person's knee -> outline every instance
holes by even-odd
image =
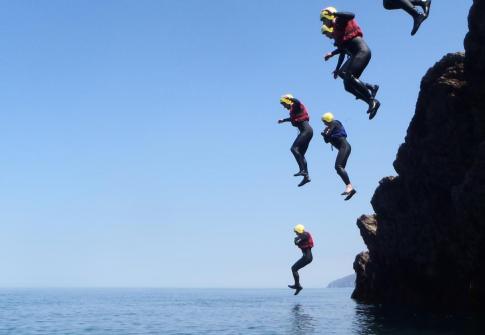
[[[336,172],[340,174],[341,173],[344,171],[344,167],[339,163],[336,163],[334,169],[335,167]]]
[[[291,268],[291,270],[293,273],[297,273],[298,269],[299,268],[295,265],[294,264]]]
[[[294,146],[292,146],[291,149],[290,149],[293,155],[299,155],[300,153],[300,151],[298,147]]]

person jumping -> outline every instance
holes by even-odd
[[[294,240],[294,244],[300,248],[303,254],[301,258],[291,267],[292,273],[294,280],[294,285],[288,285],[288,287],[295,290],[294,295],[298,295],[303,288],[300,283],[300,278],[298,273],[298,269],[299,270],[312,262],[313,258],[311,250],[314,245],[313,239],[310,233],[306,231],[304,225],[299,224],[294,227],[294,231],[297,235]]]
[[[278,123],[290,122],[293,126],[298,128],[299,132],[297,137],[291,147],[291,151],[295,158],[299,167],[299,171],[293,176],[302,176],[303,180],[297,185],[300,187],[311,181],[308,171],[307,162],[305,158],[305,154],[308,148],[310,142],[313,136],[313,130],[309,123],[309,115],[305,106],[297,99],[290,94],[286,94],[280,98],[280,102],[283,107],[289,111],[290,117],[285,119],[278,120]]]
[[[348,175],[345,169],[347,162],[351,152],[351,145],[346,141],[347,135],[345,129],[340,121],[334,119],[333,113],[326,113],[322,116],[322,120],[326,126],[326,127],[321,134],[323,136],[325,143],[329,143],[339,151],[335,162],[335,169],[338,174],[346,185],[345,191],[340,195],[345,195],[345,201],[349,200],[354,196],[356,192],[351,183]]]
[[[355,19],[355,14],[346,12],[339,12],[333,7],[328,7],[321,11],[320,19],[323,23],[322,32],[324,35],[335,40],[336,50],[325,55],[325,62],[337,54],[341,55],[334,74],[335,79],[338,75],[343,79],[345,89],[352,94],[358,99],[365,101],[368,105],[369,120],[374,118],[380,106],[380,102],[375,97],[379,86],[361,82],[360,77],[367,66],[371,58],[371,51],[364,40],[362,31]],[[346,62],[340,67],[346,54],[350,56]]]

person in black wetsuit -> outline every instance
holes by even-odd
[[[350,200],[356,192],[351,183],[348,175],[345,169],[348,158],[351,152],[351,147],[346,139],[347,135],[345,129],[340,121],[334,119],[333,113],[326,113],[322,116],[322,120],[326,126],[323,132],[321,133],[326,143],[330,143],[333,147],[337,148],[338,152],[335,164],[335,169],[337,173],[342,179],[346,186],[345,191],[341,194],[346,196],[345,200]]]
[[[363,34],[355,19],[354,13],[338,12],[334,7],[329,7],[321,11],[321,19],[324,23],[322,27],[322,33],[326,36],[335,40],[336,50],[325,55],[325,61],[338,54],[341,54],[336,69],[333,73],[335,79],[339,76],[343,79],[345,89],[352,94],[358,99],[365,101],[368,105],[369,120],[374,118],[380,106],[380,102],[375,97],[377,93],[379,86],[365,83],[359,79],[371,59],[371,51],[363,39]],[[346,54],[350,56],[348,60],[342,65]]]
[[[412,16],[414,21],[412,30],[410,35],[415,35],[419,28],[421,24],[429,15],[430,8],[431,4],[431,0],[383,0],[383,4],[384,8],[389,10],[402,9]],[[415,6],[419,6],[423,9],[423,14],[416,10]]]
[[[297,162],[300,170],[293,176],[302,176],[303,180],[297,185],[300,187],[311,181],[308,171],[307,162],[305,158],[305,154],[308,148],[310,142],[313,136],[313,130],[309,123],[309,115],[304,105],[300,101],[289,94],[280,97],[280,102],[282,106],[290,111],[290,117],[285,119],[278,120],[278,123],[291,122],[293,126],[298,128],[299,133],[292,146],[291,151]]]
[[[336,78],[339,77],[345,80],[345,69],[348,65],[347,64],[350,60],[352,55],[348,50],[338,48],[333,51],[325,55],[324,59],[327,61],[335,55],[339,55],[339,57],[336,68],[333,73],[334,79],[338,79]],[[376,94],[379,89],[379,85],[372,85],[361,81],[366,87],[370,92],[372,97],[375,98]],[[333,39],[333,28],[330,28],[323,24],[322,29],[322,33],[330,39]],[[342,65],[347,56],[346,64],[342,71]]]
[[[297,235],[294,240],[294,244],[299,247],[302,251],[303,255],[291,268],[294,280],[294,285],[288,285],[288,287],[295,290],[294,295],[297,295],[303,288],[300,284],[300,280],[299,276],[298,271],[299,270],[312,262],[313,258],[311,250],[314,245],[313,239],[310,233],[305,231],[304,225],[299,224],[294,227],[294,231]]]

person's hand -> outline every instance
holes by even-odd
[[[284,123],[284,120],[283,119],[279,119],[278,122],[278,124]]]
[[[339,74],[339,71],[335,70],[334,72],[333,70],[333,75],[334,79],[337,79]]]
[[[324,60],[327,61],[331,58],[333,57],[332,53],[327,53],[326,55],[325,53]]]

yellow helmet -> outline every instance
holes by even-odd
[[[280,103],[283,103],[291,105],[293,103],[292,100],[293,99],[295,98],[290,94],[286,94],[280,97]]]
[[[334,117],[332,113],[328,112],[329,113],[325,113],[322,117],[323,118],[321,118],[323,122],[325,122],[329,123],[333,121],[334,119]]]
[[[297,224],[294,228],[294,232],[301,234],[305,231],[305,229],[303,225],[299,224]]]
[[[331,34],[333,33],[334,29],[333,27],[328,27],[328,26],[324,24],[323,26],[322,24],[321,30],[322,34],[330,33]]]
[[[334,15],[337,11],[338,10],[334,7],[328,7],[324,9],[323,9],[320,14],[320,20],[323,21],[324,19],[331,20],[335,19],[335,15]]]

